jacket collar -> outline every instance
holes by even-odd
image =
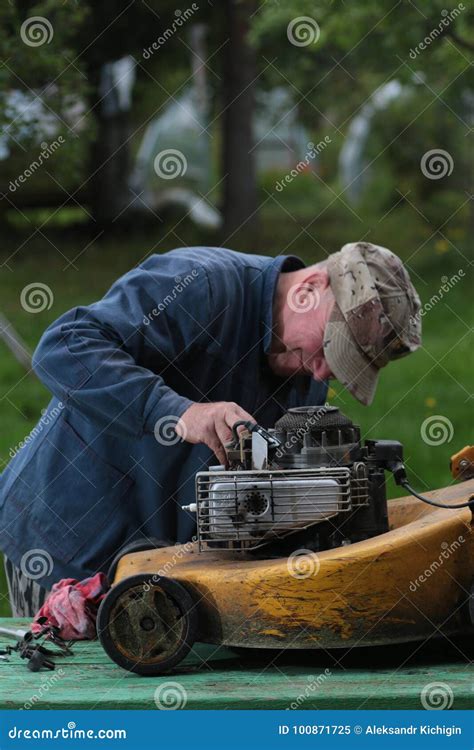
[[[269,260],[268,264],[263,272],[262,292],[261,301],[261,333],[263,350],[265,354],[269,352],[272,340],[273,322],[273,301],[278,280],[280,273],[297,270],[306,266],[301,259],[296,256],[279,256]]]

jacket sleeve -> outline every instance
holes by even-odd
[[[166,382],[166,370],[184,350],[189,351],[203,335],[209,319],[209,287],[206,274],[202,267],[180,269],[181,264],[169,256],[153,256],[155,263],[148,262],[118,280],[102,300],[87,307],[78,307],[64,314],[45,331],[34,354],[33,367],[38,376],[57,398],[75,408],[102,428],[116,435],[140,436],[144,433],[153,433],[156,422],[163,416],[177,418],[194,402],[171,389]]]

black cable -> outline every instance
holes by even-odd
[[[239,443],[239,434],[237,430],[239,426],[244,426],[248,429],[250,430],[250,427],[255,425],[253,424],[256,424],[252,422],[247,420],[239,420],[233,424],[232,429],[233,436],[236,443]]]
[[[417,498],[426,503],[433,506],[442,508],[451,509],[457,509],[461,508],[468,507],[474,510],[474,496],[471,496],[468,502],[460,504],[454,504],[450,505],[439,503],[427,498],[420,494],[415,491],[406,480],[403,480],[399,483],[408,490],[413,495]]]

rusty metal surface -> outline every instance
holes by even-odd
[[[122,593],[111,610],[110,619],[110,634],[117,649],[123,653],[127,658],[145,663],[154,663],[165,658],[174,652],[183,637],[184,626],[180,618],[178,611],[169,597],[156,585],[146,586],[140,585],[133,587]]]
[[[116,581],[137,573],[162,574],[185,583],[192,592],[199,612],[199,640],[230,645],[277,648],[327,648],[400,642],[425,638],[436,632],[451,633],[465,630],[469,625],[465,600],[473,578],[474,548],[470,509],[435,509],[409,497],[389,502],[391,531],[363,542],[306,556],[302,561],[307,569],[292,568],[291,558],[256,560],[249,554],[226,552],[198,552],[194,544],[127,555],[119,562]],[[474,480],[426,494],[434,499],[450,503],[466,501],[474,490]]]

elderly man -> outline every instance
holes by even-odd
[[[34,355],[34,370],[54,396],[32,437],[15,456],[0,478],[0,547],[4,553],[14,614],[32,614],[53,582],[65,576],[81,578],[107,568],[115,554],[127,542],[141,537],[186,542],[194,533],[194,518],[181,508],[194,499],[194,474],[213,462],[226,463],[225,447],[235,421],[251,419],[270,427],[289,406],[325,403],[329,378],[337,378],[363,404],[372,402],[380,369],[391,360],[410,353],[420,345],[419,298],[400,260],[387,249],[365,243],[349,244],[323,262],[307,267],[297,257],[261,257],[218,248],[194,247],[153,256],[116,282],[102,300],[85,307],[77,307],[60,317],[44,334]]]

